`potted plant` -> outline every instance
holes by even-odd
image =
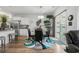
[[[7,23],[7,17],[5,16],[2,17],[1,29],[4,30],[5,30],[5,29],[7,26],[6,21]]]

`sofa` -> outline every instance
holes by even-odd
[[[66,50],[64,51],[71,53],[78,53],[79,51],[79,30],[71,30],[73,31],[69,31],[69,32],[65,34],[67,43]]]

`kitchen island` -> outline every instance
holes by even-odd
[[[9,34],[15,34],[15,31],[16,30],[2,30],[4,31],[0,31],[0,37],[3,36],[5,37],[5,44],[7,45],[9,42]],[[13,36],[15,39],[15,35]],[[1,42],[0,40],[0,44],[1,46]]]

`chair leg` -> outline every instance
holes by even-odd
[[[5,52],[5,39],[3,40],[1,40],[1,51],[2,53]]]
[[[1,40],[1,48],[3,48],[3,40]]]
[[[4,53],[5,51],[5,38],[4,40]]]

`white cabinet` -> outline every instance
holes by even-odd
[[[20,30],[19,34],[20,32],[20,36],[28,36],[28,30],[26,29],[18,29]]]

